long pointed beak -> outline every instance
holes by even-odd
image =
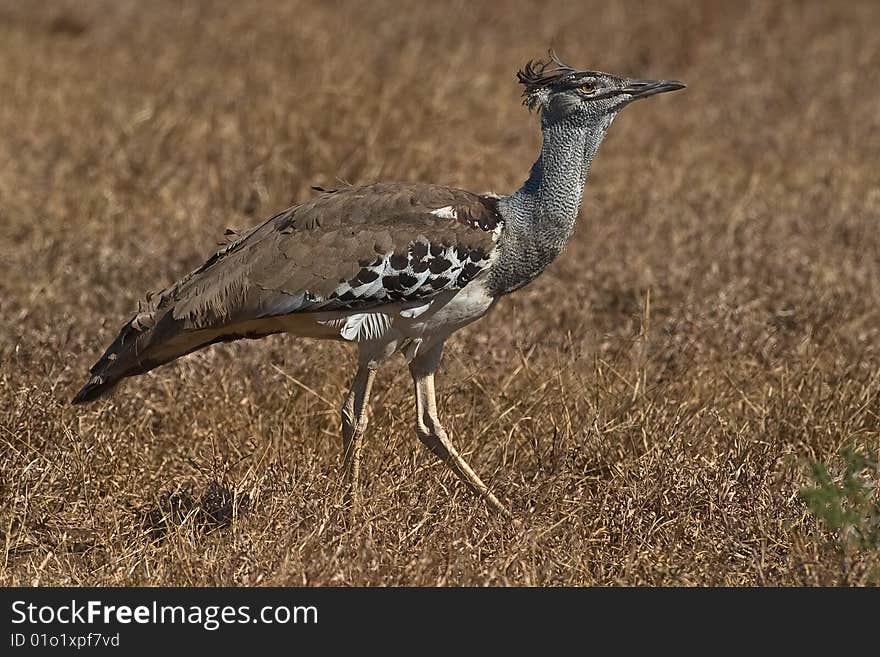
[[[643,98],[657,94],[667,92],[678,90],[685,88],[685,84],[676,80],[640,80],[634,79],[629,81],[623,92],[631,95],[633,100]]]

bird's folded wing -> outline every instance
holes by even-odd
[[[211,257],[204,265],[160,294],[140,316],[147,326],[169,312],[182,329],[200,329],[293,313],[344,310],[363,310],[389,303],[425,300],[442,291],[464,287],[489,265],[501,225],[495,199],[452,188],[422,184],[387,183],[361,187],[350,187],[321,195],[308,202],[278,214]]]

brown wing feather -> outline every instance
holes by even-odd
[[[494,245],[493,232],[500,222],[494,199],[447,187],[423,184],[386,183],[360,187],[348,187],[325,194],[276,215],[213,255],[202,266],[148,301],[145,308],[125,324],[114,342],[91,370],[91,377],[76,401],[90,401],[110,389],[120,378],[144,372],[212,342],[243,337],[258,337],[278,330],[276,322],[261,329],[259,319],[288,313],[345,308],[357,310],[408,297],[427,298],[443,289],[465,286],[487,262]],[[463,255],[455,278],[438,274],[429,282],[399,271],[380,279],[388,285],[366,284],[360,279],[378,277],[376,266],[382,262],[411,267],[418,256],[418,267],[423,273],[452,251]],[[442,207],[455,212],[434,213]]]
[[[459,189],[421,184],[384,183],[363,187],[352,187],[325,194],[276,216],[214,257],[193,274],[160,295],[159,307],[172,305],[175,319],[185,322],[188,328],[203,328],[221,323],[242,321],[270,314],[272,308],[287,307],[289,312],[310,310],[314,302],[331,296],[339,284],[350,280],[379,257],[407,251],[413,243],[455,246],[488,254],[493,248],[492,231],[499,220],[492,200]],[[456,220],[430,213],[443,207],[455,208]],[[362,299],[362,305],[370,305],[371,299]]]

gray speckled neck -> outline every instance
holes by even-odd
[[[504,220],[504,228],[499,239],[499,256],[488,280],[491,293],[496,296],[514,291],[534,280],[558,255],[571,237],[579,210],[590,164],[602,141],[612,120],[610,115],[590,125],[582,125],[573,121],[543,123],[543,141],[540,155],[532,167],[530,175],[518,191],[499,200],[499,210]]]

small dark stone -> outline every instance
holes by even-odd
[[[428,268],[428,259],[422,259],[417,261],[413,261],[412,266],[412,271],[415,273],[421,273],[425,272]]]
[[[60,35],[64,35],[72,37],[77,37],[85,33],[88,29],[88,25],[83,21],[75,16],[67,14],[62,14],[55,17],[49,24],[48,28],[50,33]]]
[[[443,245],[435,244],[430,244],[430,254],[435,257],[438,257],[443,255],[446,249]]]
[[[440,276],[430,280],[430,286],[436,290],[444,288],[451,280],[447,277]]]
[[[428,254],[428,244],[424,242],[416,242],[411,245],[410,252],[414,260],[424,259]]]

